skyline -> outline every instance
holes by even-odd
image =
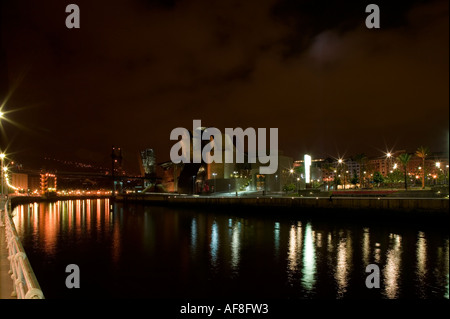
[[[36,4],[29,1],[2,3],[0,65],[4,71],[0,75],[0,96],[11,95],[1,110],[12,123],[2,120],[1,148],[24,160],[47,157],[108,165],[111,145],[123,147],[125,161],[137,172],[137,152],[147,148],[155,149],[157,162],[168,160],[172,143],[169,138],[171,130],[177,127],[188,127],[194,118],[222,130],[226,127],[279,128],[279,149],[293,158],[300,158],[306,153],[331,156],[361,153],[371,156],[390,149],[404,149],[411,152],[422,144],[434,151],[448,152],[448,1],[405,1],[393,3],[378,1],[381,13],[381,30],[369,30],[364,25],[366,3],[341,3],[332,0],[326,4],[308,1],[207,2],[203,1],[135,1],[125,4],[110,2],[106,5],[77,0],[81,13],[81,28],[76,30],[65,28],[65,5],[54,1]]]

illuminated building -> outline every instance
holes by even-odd
[[[141,174],[142,175],[149,179],[144,179],[144,190],[149,188],[156,183],[156,164],[155,153],[153,149],[146,149],[142,151],[141,150],[139,158]]]
[[[55,174],[50,173],[46,172],[42,172],[40,176],[40,186],[41,194],[45,195],[51,193],[56,193],[57,187],[57,178]]]
[[[146,149],[140,152],[140,164],[141,174],[144,175],[150,175],[155,173],[156,171],[156,166],[155,153],[153,149]]]

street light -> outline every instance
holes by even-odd
[[[388,151],[385,155],[386,155],[385,163],[386,165],[386,170],[385,172],[387,176],[388,173],[391,169],[391,163],[392,153]]]
[[[212,173],[214,180],[214,194],[216,191],[216,177],[217,173]]]
[[[342,160],[344,159],[340,158],[338,160],[338,165],[342,165],[344,161]],[[345,191],[345,173],[344,175],[344,183],[343,187]],[[337,177],[340,177],[340,173],[339,176]],[[336,186],[337,188],[337,185]]]
[[[234,173],[235,181],[235,188],[236,196],[238,196],[238,191],[237,178],[238,174],[237,176],[238,172],[236,171],[232,172]]]
[[[346,188],[346,176],[347,176],[349,172],[348,169],[344,175],[344,191]]]
[[[193,196],[195,193],[195,181],[196,175],[194,175],[192,176],[193,180]]]

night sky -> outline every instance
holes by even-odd
[[[369,155],[379,155],[388,148],[414,150],[423,144],[433,151],[448,151],[449,81],[449,1],[380,1],[252,0],[225,1],[205,0],[60,1],[39,1],[12,0],[1,2],[0,92],[3,100],[9,92],[10,97],[2,109],[8,120],[2,120],[1,147],[18,160],[33,163],[44,157],[108,164],[111,145],[122,146],[126,166],[137,170],[139,149],[155,148],[158,163],[169,159],[169,150],[175,142],[169,140],[171,129],[178,127],[192,128],[192,119],[201,119],[204,126],[214,126],[224,131],[225,127],[279,128],[279,148],[296,160],[308,151],[313,157],[347,155],[363,152]],[[367,29],[365,6],[370,3],[379,4],[381,12],[381,29]],[[81,13],[81,29],[67,29],[65,8],[70,2],[79,5]]]

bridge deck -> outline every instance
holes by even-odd
[[[0,225],[0,299],[16,299],[10,296],[13,289],[13,283],[10,274],[8,274],[10,267],[9,260],[7,259],[8,255],[7,246],[6,248],[5,227]]]

